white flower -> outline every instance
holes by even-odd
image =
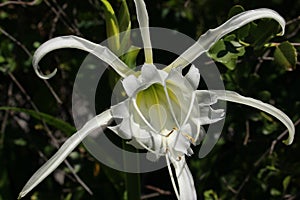
[[[147,11],[144,2],[140,0],[135,0],[138,21],[141,28],[145,54],[145,63],[142,67],[141,73],[136,73],[130,69],[115,55],[108,48],[75,36],[65,36],[52,39],[41,45],[34,55],[33,64],[36,73],[42,78],[51,78],[56,71],[48,75],[44,75],[40,72],[38,64],[42,57],[51,51],[62,48],[77,48],[93,54],[107,63],[123,78],[122,84],[128,98],[87,122],[85,126],[68,139],[55,155],[42,166],[29,180],[21,192],[19,198],[22,198],[54,170],[87,135],[97,128],[102,127],[107,127],[114,117],[122,120],[118,125],[109,128],[122,138],[130,140],[129,143],[136,147],[149,150],[148,158],[154,161],[160,157],[165,156],[174,190],[178,199],[185,200],[197,199],[193,178],[184,158],[192,154],[191,144],[197,145],[205,134],[201,125],[214,123],[224,118],[224,110],[215,110],[210,107],[219,100],[235,102],[254,107],[266,112],[280,120],[289,130],[289,138],[284,142],[291,145],[294,135],[294,127],[292,122],[284,113],[272,106],[255,99],[244,97],[234,92],[226,91],[197,90],[200,79],[200,75],[197,69],[192,65],[187,75],[183,76],[181,70],[211,47],[215,42],[228,33],[254,20],[262,18],[273,18],[284,28],[285,22],[280,15],[270,9],[260,9],[244,12],[235,16],[219,27],[209,31],[198,39],[199,40],[172,63],[159,71],[153,63]],[[178,186],[178,190],[175,182],[170,163],[172,163],[175,170]]]

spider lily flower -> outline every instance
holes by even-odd
[[[208,51],[211,46],[223,36],[254,20],[262,18],[272,18],[280,24],[283,35],[285,23],[284,19],[274,11],[269,9],[260,9],[243,12],[233,17],[217,28],[210,30],[199,38],[197,42],[188,49],[172,63],[163,69],[158,69],[153,63],[148,17],[145,4],[142,0],[135,0],[137,17],[141,30],[145,54],[145,64],[141,67],[141,72],[137,73],[132,70],[106,47],[75,36],[64,36],[51,39],[40,46],[34,54],[33,66],[38,76],[45,79],[50,78],[55,74],[56,70],[48,75],[42,74],[37,63],[50,51],[63,48],[77,48],[93,54],[107,63],[122,77],[122,84],[128,98],[88,121],[84,126],[65,142],[55,155],[46,162],[28,181],[20,193],[19,198],[23,197],[60,165],[61,163],[80,142],[95,129],[106,128],[114,118],[122,120],[119,124],[109,128],[122,138],[130,140],[130,144],[136,147],[148,150],[148,158],[154,161],[163,155],[166,160],[169,172],[176,196],[181,200],[192,200],[197,199],[193,178],[186,162],[186,156],[193,154],[191,145],[198,145],[205,134],[202,125],[214,123],[224,118],[224,109],[214,110],[211,106],[220,100],[238,103],[254,107],[273,116],[282,122],[288,128],[289,136],[285,143],[291,145],[294,135],[294,126],[291,120],[284,113],[273,106],[251,98],[242,96],[232,91],[204,90],[197,90],[200,79],[199,69],[192,65],[186,75],[182,75],[181,70],[202,54]],[[171,163],[175,170],[175,177],[172,171]]]

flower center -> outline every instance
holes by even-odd
[[[151,85],[147,88],[143,90],[138,92],[136,96],[136,102],[138,107],[143,115],[153,127],[155,129],[159,132],[161,132],[166,129],[168,130],[172,130],[172,128],[176,126],[175,120],[172,114],[172,110],[174,110],[173,106],[179,107],[179,102],[176,96],[172,90],[167,87],[165,89],[163,85],[156,83]]]

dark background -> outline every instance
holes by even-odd
[[[294,143],[290,146],[285,146],[278,137],[283,134],[286,139],[284,126],[273,118],[257,110],[244,106],[229,104],[225,126],[221,138],[210,154],[202,159],[197,158],[197,154],[187,159],[194,178],[199,199],[211,200],[222,199],[300,199],[300,169],[298,128],[300,109],[300,73],[298,63],[289,70],[273,62],[274,48],[256,48],[251,46],[246,48],[246,53],[238,58],[235,68],[230,70],[222,64],[218,63],[226,88],[274,105],[285,112],[296,124],[296,134]],[[84,1],[46,0],[33,3],[6,3],[2,0],[0,5],[0,106],[6,106],[38,110],[73,125],[71,114],[71,98],[73,82],[78,68],[87,54],[78,50],[65,49],[52,52],[42,60],[41,67],[46,73],[58,66],[58,74],[47,82],[39,79],[34,72],[31,65],[31,56],[40,44],[55,36],[68,35],[78,35],[97,43],[106,39],[106,33],[103,6],[100,1],[92,0]],[[21,189],[29,178],[56,150],[57,144],[61,145],[72,133],[72,127],[64,131],[64,124],[47,124],[19,110],[0,110],[0,200],[16,199]],[[264,7],[274,9],[284,17],[288,23],[285,36],[272,42],[289,40],[298,51],[300,22],[300,2],[277,0],[267,1],[255,0],[249,1],[185,0],[147,0],[147,5],[151,26],[162,27],[177,30],[195,39],[209,29],[217,27],[225,21],[231,8],[236,5],[242,5],[246,10]],[[81,144],[71,155],[68,160],[82,181],[93,191],[94,195],[90,195],[73,175],[65,164],[61,166],[23,199],[62,199],[66,200],[93,199],[123,199],[125,190],[124,174],[109,168],[96,161]],[[149,194],[155,196],[151,199],[175,199],[167,170],[163,169],[158,171],[141,175],[141,190],[144,200]],[[133,1],[127,1],[132,17],[133,29],[137,26]],[[107,102],[104,98],[99,98],[98,108],[103,110]],[[120,1],[109,1],[117,12]],[[103,90],[102,97],[110,92],[108,83]],[[193,149],[198,153],[199,146]],[[159,190],[164,190],[166,195]]]

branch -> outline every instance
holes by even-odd
[[[273,153],[274,148],[278,141],[279,141],[284,137],[288,135],[288,130],[286,130],[282,132],[276,139],[272,141],[271,145],[257,160],[253,165],[253,169],[251,169],[249,173],[246,176],[243,181],[240,185],[240,186],[236,191],[235,198],[233,199],[237,199],[237,198],[241,191],[249,180],[252,174],[258,167],[265,158],[267,156]],[[295,128],[300,123],[300,119],[298,119],[294,124]]]
[[[0,2],[0,7],[2,7],[10,5],[18,5],[33,6],[39,3],[41,1],[39,0],[34,0],[30,2],[16,1],[8,1],[1,3]]]
[[[166,191],[161,189],[154,186],[148,185],[146,185],[146,187],[147,189],[155,191],[155,192],[150,194],[144,195],[142,195],[141,200],[149,199],[151,198],[160,196],[165,195],[169,195],[173,194],[169,191]]]

